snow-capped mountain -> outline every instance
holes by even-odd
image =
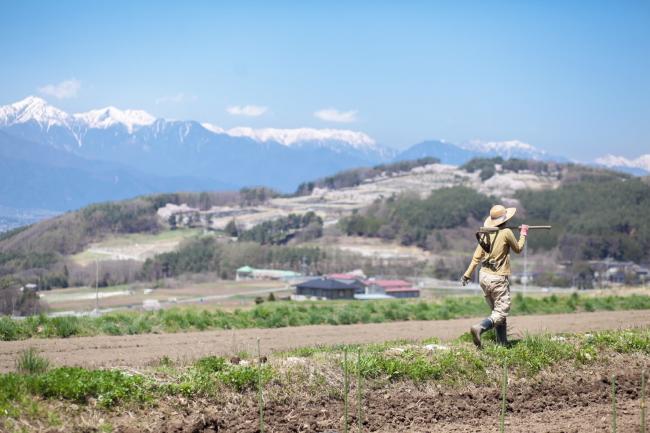
[[[518,140],[494,141],[489,141],[473,140],[460,146],[464,149],[485,154],[492,154],[500,156],[506,159],[514,158],[531,159],[537,159],[542,160],[555,158],[550,158],[546,151],[539,149],[532,145]]]
[[[48,146],[84,159],[118,164],[122,167],[132,168],[144,174],[162,177],[180,176],[214,180],[216,185],[228,184],[234,187],[256,185],[265,185],[285,191],[293,191],[301,182],[353,167],[373,165],[390,159],[392,153],[380,146],[365,133],[347,130],[302,128],[292,129],[255,129],[243,127],[228,130],[206,123],[161,119],[141,110],[127,110],[111,107],[71,114],[50,105],[43,98],[29,97],[21,101],[0,108],[0,131],[24,141]]]
[[[593,161],[598,165],[604,166],[610,168],[629,172],[633,174],[642,174],[640,175],[650,174],[650,154],[645,154],[633,159],[629,159],[624,157],[608,154]]]
[[[54,125],[68,131],[68,140],[57,137],[58,147],[69,148],[71,140],[82,147],[90,129],[108,129],[114,127],[124,127],[128,134],[135,134],[139,129],[157,124],[155,127],[159,132],[163,123],[177,124],[177,121],[159,119],[143,110],[122,110],[112,106],[71,115],[49,104],[41,98],[31,96],[13,104],[0,107],[0,128],[8,128],[23,124],[37,125],[40,132],[49,132]],[[371,154],[373,159],[382,159],[391,155],[387,149],[377,145],[374,139],[362,132],[348,130],[303,128],[287,129],[268,128],[256,129],[245,127],[238,127],[227,130],[212,124],[191,122],[194,127],[201,127],[210,132],[216,134],[247,138],[261,143],[274,142],[290,147],[310,146],[314,147],[329,148],[338,153],[349,151]],[[30,136],[22,130],[21,137],[33,139],[44,139],[34,132]]]
[[[134,127],[139,126],[150,125],[155,122],[156,118],[145,111],[139,110],[121,110],[114,107],[110,106],[102,109],[92,110],[87,112],[74,114],[73,117],[82,125],[88,128],[95,128],[104,129],[116,125],[124,125],[130,133],[134,131]]]
[[[46,129],[56,126],[80,130],[86,128],[105,128],[116,125],[124,125],[131,133],[134,126],[150,125],[155,121],[155,117],[144,111],[138,110],[121,110],[114,107],[109,107],[71,115],[47,103],[44,99],[32,95],[22,100],[12,104],[0,107],[0,127],[7,127],[32,122],[38,124],[41,128]]]
[[[203,123],[204,127],[216,133],[223,133],[235,137],[245,137],[261,143],[274,142],[290,147],[307,147],[326,148],[338,153],[352,152],[377,156],[381,159],[390,159],[395,153],[390,149],[379,146],[373,138],[362,132],[349,130],[333,129],[297,128],[290,129],[270,128],[255,129],[248,127],[237,127],[226,130],[211,124]]]
[[[48,129],[53,126],[61,126],[70,127],[74,122],[74,118],[68,114],[61,110],[48,104],[41,98],[30,96],[22,100],[12,104],[0,107],[0,127],[5,127],[30,122],[34,122],[43,128]]]

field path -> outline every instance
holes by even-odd
[[[458,337],[478,320],[472,318],[435,321],[415,321],[331,326],[324,325],[267,329],[249,329],[125,336],[110,336],[80,337],[65,339],[32,339],[20,341],[0,342],[0,371],[4,372],[14,370],[17,353],[29,347],[36,348],[55,365],[79,365],[89,367],[139,367],[165,356],[178,361],[189,361],[207,355],[229,355],[243,350],[254,354],[257,336],[261,339],[261,346],[264,353],[320,344],[329,345],[340,343],[369,343],[400,339],[422,339],[430,337],[440,337],[443,341]],[[585,332],[599,330],[650,326],[650,310],[638,310],[548,315],[516,316],[509,318],[510,333],[516,336],[531,333]]]

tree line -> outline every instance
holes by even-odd
[[[271,221],[266,221],[247,230],[239,230],[234,219],[224,228],[229,235],[237,237],[239,241],[250,241],[259,243],[263,245],[268,244],[285,244],[297,235],[301,241],[305,241],[315,239],[322,236],[323,226],[323,219],[311,211],[302,215],[296,214],[290,214],[286,217],[282,217]]]
[[[368,179],[376,178],[381,175],[392,175],[396,173],[407,172],[414,168],[436,163],[440,163],[437,158],[429,157],[419,159],[378,165],[370,168],[366,167],[347,170],[342,171],[334,175],[315,180],[316,181],[305,182],[299,185],[294,195],[298,196],[309,195],[317,188],[338,189],[352,187],[359,185]]]
[[[378,237],[388,240],[398,239],[403,245],[415,245],[425,248],[429,237],[434,236],[435,229],[445,229],[465,225],[469,219],[479,219],[484,217],[485,212],[492,204],[493,200],[467,187],[458,186],[431,191],[428,197],[422,198],[418,194],[406,193],[379,201],[364,209],[352,215],[341,220],[340,227],[348,235],[354,235],[372,237]]]
[[[153,258],[147,259],[143,266],[140,277],[147,280],[156,280],[161,278],[178,276],[182,274],[212,272],[225,279],[234,278],[236,269],[243,266],[264,267],[302,271],[304,267],[315,271],[327,256],[324,250],[316,247],[297,247],[266,245],[250,242],[223,243],[214,237],[204,237],[186,242],[176,251],[160,254]]]

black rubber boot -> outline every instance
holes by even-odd
[[[486,318],[480,323],[471,327],[470,332],[472,336],[474,344],[479,348],[483,347],[482,346],[481,341],[481,334],[491,329],[494,325],[493,321],[489,318]]]
[[[507,323],[505,319],[504,320],[501,324],[495,325],[496,340],[499,345],[507,346],[508,342],[507,335]]]

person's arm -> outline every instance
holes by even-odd
[[[526,241],[528,230],[528,225],[522,225],[520,236],[518,242],[516,239],[512,231],[508,229],[506,233],[506,240],[510,247],[510,249],[516,253],[520,253],[523,249]]]
[[[478,265],[481,261],[485,253],[481,246],[477,245],[470,264],[463,276],[465,279],[471,280],[474,271]]]

